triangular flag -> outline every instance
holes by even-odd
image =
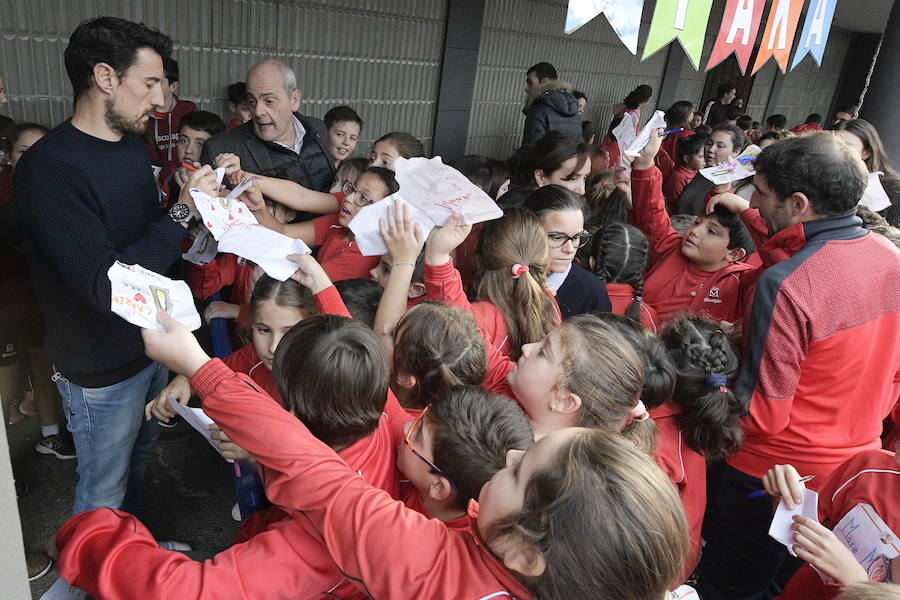
[[[642,60],[646,59],[665,45],[677,38],[696,69],[699,69],[699,64],[702,52],[705,33],[712,5],[712,0],[658,0],[654,12]]]
[[[638,35],[643,8],[644,0],[569,0],[565,29],[566,34],[572,33],[598,15],[603,13],[622,42],[635,55],[637,51]]]
[[[774,56],[782,72],[786,72],[790,52],[804,0],[774,0],[770,10],[768,19],[751,75],[756,73],[770,57]]]
[[[820,67],[829,34],[837,0],[811,0],[811,2],[791,67],[792,71],[807,54],[811,54],[816,62]]]
[[[733,51],[736,55],[740,71],[744,75],[751,56],[761,21],[765,0],[728,0],[718,35],[705,70],[708,71],[730,55]]]

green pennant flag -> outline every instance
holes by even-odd
[[[698,69],[703,49],[704,38],[711,10],[713,0],[657,0],[642,60],[646,59],[668,43],[677,38],[696,69]]]

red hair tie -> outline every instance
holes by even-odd
[[[518,264],[514,264],[511,269],[511,274],[513,279],[517,279],[524,273],[529,272],[529,267],[525,265]]]

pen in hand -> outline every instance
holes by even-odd
[[[748,498],[757,498],[770,495],[764,488],[763,490],[759,490],[754,492],[748,495]],[[807,476],[801,477],[799,481],[802,483],[805,483],[813,479],[816,475],[809,475]]]

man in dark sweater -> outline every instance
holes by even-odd
[[[181,256],[180,244],[187,236],[188,215],[197,213],[187,192],[179,199],[182,214],[163,212],[147,154],[140,136],[152,112],[162,105],[162,58],[171,52],[172,41],[160,32],[118,18],[100,17],[81,23],[71,35],[64,59],[75,94],[74,116],[51,131],[25,154],[14,171],[15,201],[22,218],[30,272],[47,324],[46,348],[55,368],[54,379],[61,394],[78,455],[78,481],[73,513],[104,506],[137,510],[145,470],[156,436],[156,422],[143,419],[143,405],[157,395],[167,381],[167,370],[145,356],[139,329],[111,312],[111,286],[106,272],[117,260],[163,273]],[[196,172],[189,184],[213,193],[216,180],[208,167]]]
[[[232,153],[239,157],[242,170],[253,173],[260,173],[276,167],[283,167],[291,174],[291,178],[307,188],[325,192],[329,190],[336,173],[334,162],[327,148],[327,133],[324,123],[318,119],[301,115],[298,111],[302,94],[297,86],[295,74],[285,63],[275,60],[266,60],[254,66],[247,74],[247,91],[249,104],[253,114],[251,121],[210,138],[204,145],[200,163],[214,165],[219,154]]]

